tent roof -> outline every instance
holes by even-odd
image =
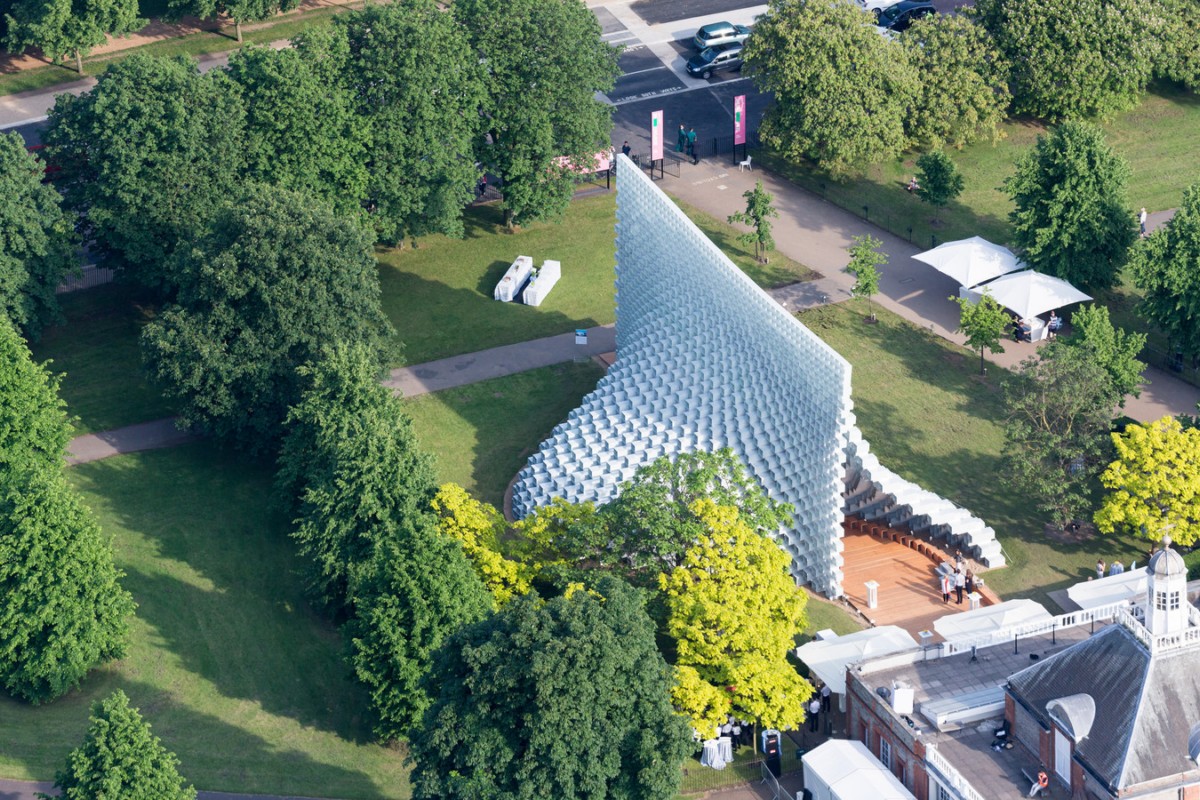
[[[1052,619],[1052,615],[1041,605],[1030,599],[1016,599],[969,611],[951,614],[937,619],[933,624],[936,631],[947,640],[966,638],[985,635],[1012,626]]]
[[[1112,576],[1080,582],[1068,588],[1068,597],[1082,609],[1089,609],[1125,600],[1139,600],[1144,598],[1147,590],[1147,573],[1144,567]]]
[[[860,661],[916,648],[918,644],[908,632],[896,626],[881,626],[822,641],[811,641],[797,648],[795,655],[836,694],[846,693],[845,676],[847,667]]]
[[[857,800],[864,797],[873,800],[915,800],[913,796],[895,776],[882,765],[861,742],[854,740],[831,740],[803,755],[802,760],[806,773],[811,772],[829,787],[834,795],[845,800]]]
[[[915,259],[934,267],[938,271],[958,281],[962,286],[971,287],[999,276],[1022,268],[1022,264],[1011,251],[975,235],[968,239],[947,242],[915,256]]]
[[[1092,299],[1090,295],[1085,294],[1064,280],[1030,270],[1007,274],[989,283],[979,290],[988,294],[1001,305],[1014,311],[1023,319],[1029,319],[1042,313],[1076,303]]]

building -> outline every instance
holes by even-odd
[[[1186,568],[1180,555],[1167,546],[1150,560],[1146,595],[1137,605],[1125,602],[1065,615],[1001,636],[1009,641],[972,648],[969,642],[929,652],[917,651],[866,662],[847,671],[848,736],[863,742],[920,800],[997,800],[1025,793],[1039,768],[1047,770],[1057,797],[1154,800],[1200,800],[1200,612],[1187,602]],[[1013,749],[993,749],[994,729],[1006,722]],[[912,706],[903,705],[911,690]]]

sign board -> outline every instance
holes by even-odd
[[[651,149],[651,157],[652,161],[658,161],[664,159],[663,150],[663,111],[660,110],[652,112]]]
[[[745,118],[746,98],[745,94],[734,97],[734,145],[742,145],[746,143],[746,129]]]
[[[587,345],[588,341],[588,329],[575,329],[575,343],[578,345]]]

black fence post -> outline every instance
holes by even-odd
[[[869,207],[868,205],[864,205],[862,206],[864,213],[864,218],[869,221]]]
[[[908,237],[907,235],[908,241],[913,242],[913,227],[909,225],[907,229]]]

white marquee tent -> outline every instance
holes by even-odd
[[[956,280],[964,287],[972,287],[1005,274],[1021,269],[1023,265],[1009,249],[976,236],[968,239],[947,242],[913,257],[933,267],[938,271]]]
[[[1139,602],[1145,600],[1148,586],[1146,567],[1135,569],[1116,575],[1078,583],[1068,588],[1067,592],[1070,599],[1084,610],[1119,602],[1128,601]]]
[[[814,800],[915,800],[914,795],[858,740],[831,740],[807,753],[802,758],[805,788],[809,790]]]
[[[1005,274],[980,289],[1002,306],[1016,312],[1021,319],[1031,319],[1043,313],[1092,298],[1064,280],[1030,270]]]
[[[895,626],[881,626],[822,641],[811,641],[797,648],[796,655],[810,670],[815,676],[828,685],[833,693],[841,695],[846,693],[845,677],[848,666],[868,659],[917,648],[918,644],[905,630]]]
[[[950,614],[934,621],[933,626],[937,633],[949,641],[982,637],[1018,626],[1050,621],[1053,617],[1044,607],[1034,601],[1026,599],[1016,599],[964,612]]]

